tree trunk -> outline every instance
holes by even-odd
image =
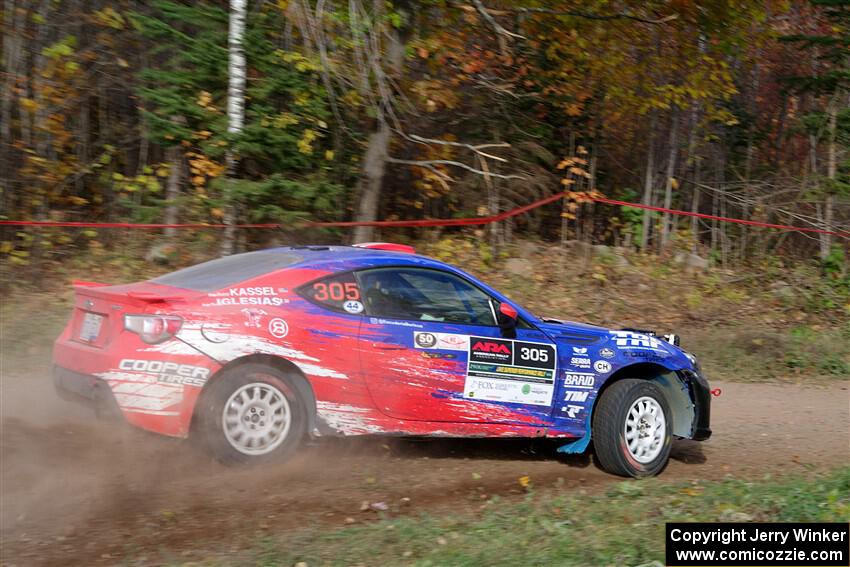
[[[246,62],[242,43],[245,27],[247,0],[230,0],[229,34],[228,38],[229,54],[229,77],[227,110],[228,122],[228,133],[232,136],[238,135],[242,130],[244,119],[244,91],[246,76]],[[229,225],[225,228],[221,246],[221,255],[229,255],[234,252],[235,234],[236,209],[237,205],[232,196],[229,184],[225,184],[224,192],[224,224]],[[235,176],[238,163],[238,157],[232,147],[226,154],[226,174],[228,181]]]
[[[377,217],[383,178],[385,173],[391,134],[390,128],[382,114],[378,119],[378,128],[369,135],[367,150],[363,162],[363,170],[359,192],[360,197],[355,218],[358,221],[374,221]],[[367,242],[374,239],[374,227],[368,226],[357,226],[354,231],[353,242],[358,243]]]
[[[678,150],[679,113],[678,108],[673,108],[671,119],[671,129],[669,143],[670,144],[667,168],[667,174],[665,186],[664,207],[668,209],[672,206],[672,194]],[[660,247],[663,252],[666,248],[668,243],[671,230],[670,222],[671,224],[670,214],[665,212],[663,216],[661,240]]]
[[[829,105],[828,140],[827,171],[827,176],[830,181],[830,185],[827,189],[827,194],[825,198],[824,213],[823,217],[825,230],[833,230],[834,208],[835,194],[832,185],[836,179],[837,169],[836,149],[837,115],[837,105],[835,102],[839,95],[836,93]],[[821,259],[825,259],[829,255],[832,243],[832,235],[828,234],[820,234],[820,253]]]
[[[180,193],[180,185],[182,177],[182,158],[181,151],[179,146],[171,146],[166,152],[166,159],[170,165],[169,175],[167,180],[165,193],[166,205],[164,217],[165,224],[176,224],[178,220],[178,216],[179,210],[176,202]],[[164,235],[169,238],[175,238],[178,229],[169,227],[164,229]]]
[[[646,169],[644,183],[644,190],[642,202],[645,205],[652,205],[652,200],[654,169],[654,139],[656,119],[655,111],[651,111],[649,131],[649,140],[647,146]],[[643,216],[643,227],[640,246],[641,251],[646,251],[649,241],[649,235],[651,224],[651,212],[645,209]]]
[[[359,198],[357,205],[355,221],[372,221],[377,219],[383,179],[385,173],[392,133],[388,121],[387,109],[379,102],[377,109],[376,130],[369,135],[367,149],[363,162],[363,168],[358,192]],[[386,61],[389,71],[397,77],[403,73],[405,39],[410,32],[410,19],[406,18],[402,31],[392,27],[387,32],[387,40]],[[353,238],[354,244],[374,240],[375,228],[370,226],[355,227]]]

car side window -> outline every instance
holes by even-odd
[[[369,315],[389,318],[491,326],[496,325],[490,296],[461,278],[449,273],[437,270],[406,268],[383,268],[357,272],[365,308]]]
[[[352,271],[321,279],[304,285],[297,289],[298,294],[314,303],[335,311],[356,314],[362,313],[364,309],[360,289],[357,281]]]

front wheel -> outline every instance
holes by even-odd
[[[669,459],[672,441],[669,405],[662,391],[654,383],[636,379],[622,379],[605,390],[595,409],[592,422],[592,434],[597,458],[603,469],[614,474],[639,478],[656,475],[663,470]]]
[[[300,444],[305,434],[307,419],[305,405],[288,376],[276,369],[258,364],[245,364],[226,371],[210,385],[211,390],[204,396],[200,409],[200,425],[205,444],[220,461],[227,463],[255,463],[271,461],[281,461],[290,456]]]

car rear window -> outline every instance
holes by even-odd
[[[288,252],[266,251],[257,251],[234,255],[210,261],[170,273],[151,280],[154,283],[187,289],[208,292],[231,286],[237,283],[277,270],[293,265],[303,260],[302,256]]]

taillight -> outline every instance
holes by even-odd
[[[143,341],[150,344],[154,344],[162,342],[174,336],[181,328],[183,321],[182,317],[170,315],[140,315],[124,314],[124,328],[139,335]]]

